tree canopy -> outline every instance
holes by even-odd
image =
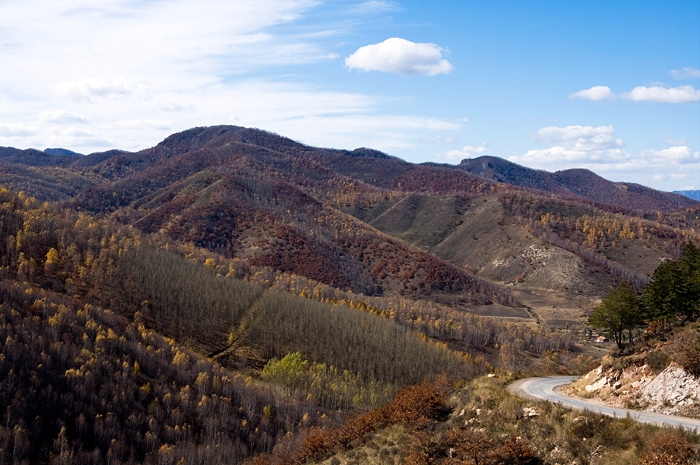
[[[594,327],[609,330],[618,347],[623,349],[623,334],[627,329],[630,341],[632,337],[632,330],[637,325],[654,320],[671,321],[678,319],[695,319],[700,313],[700,251],[693,242],[687,242],[678,259],[666,261],[656,268],[649,283],[645,286],[641,298],[628,283],[608,292],[599,306],[595,308],[589,320],[589,324]]]
[[[669,260],[657,267],[653,274],[650,283],[644,288],[643,301],[646,312],[646,318],[650,320],[657,319],[665,321],[671,321],[679,318],[694,319],[700,312],[700,251],[692,242],[688,242],[684,247],[680,256],[677,260]]]
[[[597,328],[603,328],[610,331],[619,348],[623,348],[623,333],[627,329],[630,341],[633,328],[637,325],[643,323],[643,314],[640,300],[635,291],[628,285],[624,284],[608,292],[599,306],[595,308],[589,322],[593,326]]]

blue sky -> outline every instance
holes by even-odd
[[[372,147],[414,162],[431,161],[450,163],[487,154],[548,171],[577,167],[588,168],[611,180],[636,182],[664,190],[700,189],[700,5],[695,1],[396,1],[238,0],[234,2],[134,0],[0,0],[0,145],[28,148],[63,147],[83,153],[117,148],[135,150],[153,146],[171,133],[200,125],[233,124],[267,129],[311,145],[339,148]]]

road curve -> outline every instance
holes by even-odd
[[[666,415],[612,407],[566,396],[554,390],[556,387],[569,384],[579,378],[575,376],[559,376],[555,377],[521,379],[508,386],[508,390],[522,397],[537,400],[545,400],[563,405],[570,408],[581,410],[587,410],[600,413],[614,417],[624,417],[629,416],[637,421],[654,424],[661,426],[665,425],[674,427],[679,426],[700,433],[700,420],[682,417]]]

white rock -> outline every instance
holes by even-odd
[[[670,365],[642,389],[642,398],[647,401],[654,404],[660,404],[669,403],[673,405],[684,405],[690,402],[700,401],[700,379],[695,378],[676,363],[672,362]]]
[[[593,392],[599,390],[608,383],[608,382],[607,378],[603,377],[594,383],[586,386],[585,387],[586,392]]]

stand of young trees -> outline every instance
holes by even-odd
[[[94,464],[238,463],[258,453],[269,452],[287,433],[311,426],[333,425],[337,415],[322,409],[313,401],[291,401],[273,390],[235,374],[147,328],[138,320],[130,323],[124,317],[98,307],[76,304],[73,298],[6,280],[0,282],[0,457],[0,463],[31,464],[35,463]]]

